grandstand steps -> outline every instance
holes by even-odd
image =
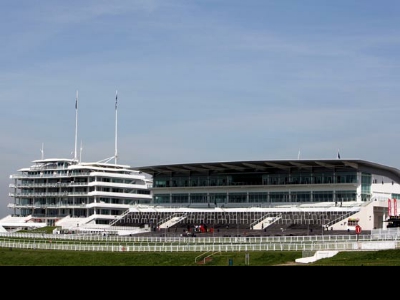
[[[257,230],[261,230],[270,226],[276,222],[281,218],[281,216],[271,217],[272,216],[267,216],[267,217],[263,219],[259,222],[252,226],[252,229]]]

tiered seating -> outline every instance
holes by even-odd
[[[209,228],[220,229],[253,230],[251,229],[265,230],[265,231],[274,229],[278,232],[288,230],[313,230],[321,229],[323,224],[325,226],[333,222],[337,222],[349,216],[348,212],[335,211],[313,212],[269,212],[267,217],[276,218],[275,222],[266,228],[262,227],[252,228],[255,222],[261,220],[266,217],[266,213],[261,211],[212,211],[208,212],[200,211],[201,212],[193,211],[184,213],[159,211],[145,212],[138,211],[136,212],[131,212],[119,221],[116,225],[121,226],[142,226],[147,225],[155,229],[160,227],[164,228],[162,224],[166,224],[173,217],[181,218],[184,214],[186,217],[181,219],[179,223],[174,224],[174,222],[168,223],[168,229],[174,229],[177,231],[182,231],[189,228],[203,224]]]

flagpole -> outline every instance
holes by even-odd
[[[83,150],[82,141],[81,139],[80,153],[79,159],[80,163],[82,160],[82,152]]]
[[[77,138],[78,122],[78,89],[76,92],[76,97],[75,108],[76,112],[75,117],[75,141],[74,156],[74,160],[77,160]]]
[[[115,160],[115,164],[117,164],[118,158],[117,141],[117,109],[118,93],[116,89],[115,104],[115,152],[114,156]]]

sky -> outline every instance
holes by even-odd
[[[399,145],[400,87],[400,0],[173,0],[40,0],[6,0],[0,2],[1,55],[0,60],[0,99],[2,108],[0,122],[1,153],[0,162],[0,219],[13,212],[6,205],[13,204],[10,174],[18,174],[19,169],[33,165],[32,161],[43,158],[72,158],[75,146],[75,132],[81,160],[89,163],[113,157],[115,146],[118,150],[118,163],[136,167],[179,163],[295,159],[336,159],[338,151],[342,159],[361,159],[400,169]],[[77,128],[75,103],[78,98]],[[115,111],[116,94],[118,94],[118,105]]]

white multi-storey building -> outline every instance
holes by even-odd
[[[35,161],[31,167],[19,169],[19,174],[9,176],[14,181],[9,185],[12,190],[9,195],[15,200],[7,206],[13,210],[13,216],[25,217],[29,216],[34,222],[44,222],[48,225],[53,225],[59,220],[67,216],[74,218],[87,218],[87,223],[98,224],[108,224],[117,218],[131,207],[140,204],[150,204],[152,198],[150,193],[151,181],[142,172],[133,170],[128,166],[109,163],[87,163],[79,162],[73,159],[43,159]]]

